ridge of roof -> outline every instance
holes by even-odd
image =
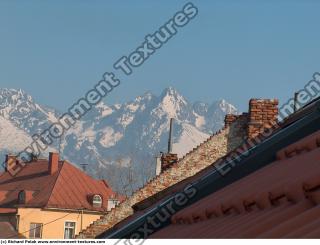
[[[62,161],[61,167],[59,169],[58,167],[58,172],[57,176],[55,180],[55,183],[54,183],[49,196],[46,204],[45,207],[48,205],[49,201],[50,200],[52,195],[57,183],[57,181],[60,175],[62,169],[64,165],[65,161]]]

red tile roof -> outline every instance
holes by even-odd
[[[115,195],[109,186],[107,186],[106,182],[102,180],[96,180],[85,174],[80,170],[72,165],[67,163],[65,163],[61,169],[52,191],[46,207],[55,208],[63,207],[73,209],[82,208],[90,210],[94,209],[88,201],[88,194],[98,194],[102,195],[103,203],[103,207],[99,210],[104,212],[107,208],[107,203],[109,198]]]
[[[170,225],[152,235],[151,238],[289,238],[320,238],[319,218],[320,212],[320,170],[319,166],[320,156],[320,131],[319,131],[278,152],[278,160],[267,166],[204,198],[173,216]]]
[[[12,176],[7,172],[2,173],[0,176],[0,208],[12,208],[18,206],[18,195],[21,190],[29,191],[31,199],[21,206],[31,207],[48,208],[71,209],[80,209],[103,212],[107,210],[108,199],[111,197],[116,195],[104,180],[96,180],[86,174],[71,164],[66,161],[59,161],[59,170],[51,176],[48,172],[48,160],[39,160],[27,164],[16,176]],[[102,196],[103,204],[101,208],[95,208],[90,204],[89,197],[94,194],[98,194]]]

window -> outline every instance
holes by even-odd
[[[25,204],[26,198],[26,192],[24,191],[20,191],[18,195],[18,203],[21,204]]]
[[[65,228],[64,235],[64,239],[74,239],[75,237],[75,231],[76,223],[74,222],[65,222]]]
[[[102,197],[99,195],[94,195],[93,198],[93,207],[98,207],[98,208],[102,207]]]
[[[29,238],[32,239],[42,238],[42,228],[43,224],[37,223],[31,223],[30,225]]]

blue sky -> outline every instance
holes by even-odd
[[[129,100],[147,91],[159,94],[165,87],[173,86],[190,100],[210,102],[224,98],[243,110],[247,109],[248,100],[253,97],[278,98],[283,102],[310,80],[314,72],[319,71],[320,44],[319,19],[320,0],[271,0],[265,1],[215,0],[209,1],[193,0],[200,13],[172,39],[159,50],[130,76],[120,76],[122,84],[107,97],[106,102],[110,104]],[[0,0],[0,87],[21,88],[34,96],[37,102],[65,110],[97,82],[105,71],[114,71],[112,64],[123,55],[127,55],[134,50],[143,42],[146,35],[154,32],[182,8],[187,1],[108,1],[90,0],[56,1],[32,0],[26,1]]]

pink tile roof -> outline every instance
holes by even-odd
[[[278,152],[278,160],[263,168],[206,197],[187,208],[182,210],[172,217],[170,225],[152,235],[151,238],[304,238],[320,238],[319,218],[320,212],[320,170],[319,166],[320,154],[320,131],[319,131]]]

